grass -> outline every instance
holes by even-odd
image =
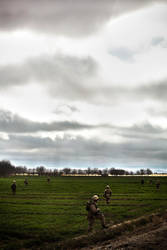
[[[0,232],[1,238],[0,245],[0,249],[18,249],[25,248],[36,249],[45,242],[49,244],[53,242],[59,242],[83,234],[87,232],[87,224],[85,205],[87,200],[94,194],[99,194],[100,198],[99,207],[104,213],[108,224],[112,220],[115,224],[128,219],[132,219],[158,210],[167,208],[167,200],[166,196],[167,190],[167,177],[152,178],[153,184],[148,183],[151,177],[144,177],[145,181],[144,185],[140,185],[141,177],[132,176],[134,177],[52,177],[49,184],[46,177],[28,177],[29,185],[25,186],[23,177],[16,177],[17,188],[16,195],[12,195],[10,188],[13,178],[0,178]],[[110,205],[106,205],[103,196],[104,189],[107,184],[110,185],[113,193]],[[159,191],[157,190],[155,184],[158,178],[161,183]],[[99,221],[95,225],[95,229],[99,230]]]

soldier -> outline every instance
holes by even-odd
[[[47,178],[48,183],[50,183],[50,177]]]
[[[13,180],[13,184],[11,186],[12,192],[14,196],[16,192],[16,182],[17,181]]]
[[[144,185],[144,179],[141,179],[141,184]]]
[[[152,178],[149,182],[151,184],[153,184]]]
[[[160,187],[160,181],[158,180],[156,184],[156,188],[159,189]]]
[[[105,189],[104,193],[103,197],[104,196],[106,200],[106,204],[109,204],[110,202],[110,200],[112,193],[111,189],[109,185],[107,185]]]
[[[103,228],[107,228],[107,226],[105,224],[105,219],[104,215],[97,206],[97,202],[99,199],[100,198],[96,195],[94,195],[89,202],[87,202],[86,210],[88,211],[88,215],[87,217],[89,225],[88,230],[88,232],[92,231],[92,228],[95,221],[95,219],[99,219],[101,223],[102,227]]]
[[[25,186],[28,185],[28,180],[25,178],[24,182]]]

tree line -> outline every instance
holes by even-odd
[[[88,167],[87,169],[73,169],[69,168],[57,169],[49,169],[43,166],[39,166],[35,168],[29,169],[25,166],[16,166],[12,165],[10,161],[6,160],[2,160],[1,162],[0,160],[0,176],[7,176],[20,174],[24,174],[33,175],[37,174],[40,176],[54,176],[73,175],[97,175],[101,176],[116,175],[114,176],[121,175],[149,175],[153,173],[149,168],[137,170],[136,172],[124,170],[125,169],[107,168],[103,169],[93,168]]]

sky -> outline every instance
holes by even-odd
[[[167,172],[167,69],[167,0],[161,0],[61,0],[28,0],[0,0],[0,156],[0,160],[9,160],[13,165],[32,167],[43,166],[54,169],[67,167],[74,168],[120,168],[133,171],[143,168],[149,168],[155,172]]]

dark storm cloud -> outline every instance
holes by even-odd
[[[27,119],[25,119],[19,116],[8,111],[0,110],[0,130],[1,132],[12,133],[32,133],[40,131],[47,131],[45,132],[58,131],[76,130],[91,129],[95,127],[95,126],[88,125],[80,123],[67,121],[57,121],[49,123],[43,122],[34,122]]]
[[[96,139],[86,139],[79,137],[73,139],[69,136],[65,136],[63,139],[58,137],[54,139],[28,136],[13,136],[9,136],[9,140],[0,139],[0,144],[1,154],[10,158],[21,160],[25,159],[29,160],[30,159],[34,161],[41,161],[49,163],[50,162],[54,162],[56,166],[56,164],[61,162],[67,164],[69,161],[73,163],[81,162],[84,164],[99,162],[102,164],[103,161],[107,162],[108,164],[112,162],[123,162],[121,163],[129,162],[129,164],[135,164],[139,163],[144,164],[154,164],[159,163],[163,164],[166,162],[167,158],[166,150],[167,146],[167,139],[161,138],[152,138],[148,139],[143,137],[139,142],[139,140],[133,141],[128,141],[123,143],[103,142]]]
[[[128,12],[137,10],[150,4],[163,2],[166,3],[166,0],[125,0],[127,1],[119,0],[74,0],[40,0],[36,1],[32,0],[0,0],[0,30],[12,30],[26,28],[42,32],[48,32],[58,34],[62,34],[80,36],[87,35],[97,30],[102,25],[111,18],[115,17]]]
[[[23,85],[28,82],[35,81],[39,82],[45,86],[52,95],[55,95],[60,97],[65,96],[67,99],[69,95],[72,98],[76,96],[83,96],[85,90],[84,86],[84,82],[90,80],[92,76],[94,76],[96,72],[97,66],[96,62],[90,57],[82,58],[57,54],[53,57],[47,56],[43,56],[31,59],[23,64],[0,66],[0,89],[4,90],[6,88],[19,85]]]
[[[132,125],[134,126],[126,127],[118,127],[120,126],[114,127],[110,127],[114,132],[115,134],[120,136],[126,140],[132,140],[136,141],[154,138],[154,139],[159,138],[167,138],[167,130],[162,128],[163,127],[152,125],[152,124],[148,122],[143,122],[145,123],[137,124]]]
[[[133,139],[140,138],[144,139],[143,138],[155,136],[163,136],[163,134],[166,134],[167,130],[162,128],[159,126],[154,126],[148,122],[143,123],[139,124],[133,124],[135,125],[129,127],[125,127],[115,126],[111,124],[103,124],[91,125],[80,123],[73,121],[57,121],[49,123],[43,122],[36,122],[23,118],[20,116],[16,114],[14,114],[9,111],[4,110],[0,110],[0,132],[11,133],[35,133],[41,131],[49,132],[54,131],[63,131],[65,132],[73,130],[74,131],[88,129],[86,130],[92,129],[90,130],[97,129],[107,129],[112,132],[111,133],[122,136],[123,137]]]

